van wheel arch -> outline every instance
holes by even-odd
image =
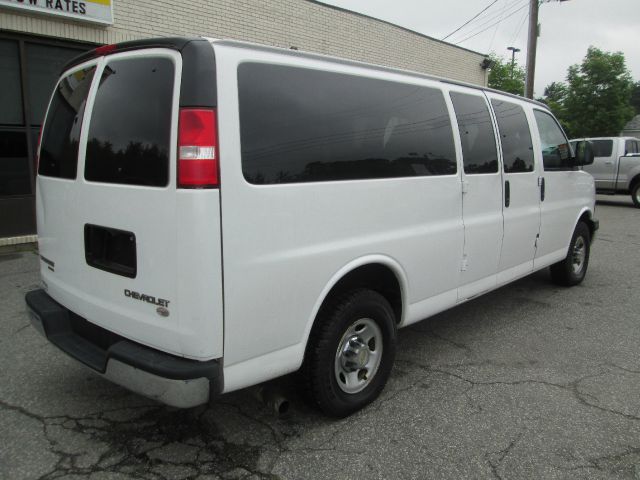
[[[581,222],[587,225],[590,235],[590,244],[593,241],[596,230],[595,221],[594,223],[592,212],[586,209],[581,215],[576,222],[574,227],[574,231]]]
[[[402,296],[399,282],[394,273],[386,266],[373,264],[356,268],[341,278],[326,295],[312,325],[298,377],[298,383],[306,399],[325,413],[337,417],[343,417],[357,411],[377,398],[389,378],[395,357],[397,326],[402,317]]]
[[[314,320],[314,324],[323,308],[335,298],[354,290],[361,289],[367,289],[375,291],[384,297],[392,307],[397,325],[401,322],[404,313],[403,306],[403,296],[401,282],[398,276],[390,266],[380,263],[369,263],[357,267],[344,274],[331,288],[324,298],[321,306]]]

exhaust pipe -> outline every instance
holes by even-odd
[[[253,389],[253,393],[256,398],[271,410],[278,415],[281,415],[287,413],[290,407],[290,403],[288,399],[282,395],[278,389],[271,385],[261,385]]]

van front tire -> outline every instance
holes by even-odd
[[[551,277],[554,282],[560,285],[567,286],[573,286],[582,282],[586,275],[589,261],[590,249],[590,241],[591,237],[589,227],[583,222],[579,222],[577,225],[571,240],[566,258],[550,267]]]
[[[395,316],[389,302],[377,292],[366,289],[358,289],[337,297],[324,305],[312,330],[303,365],[300,372],[307,395],[313,404],[328,415],[336,417],[345,417],[369,404],[379,396],[389,377],[395,357],[396,347],[396,329]]]

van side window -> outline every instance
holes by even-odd
[[[455,92],[450,93],[454,107],[462,146],[464,170],[465,174],[498,173],[498,159],[493,126],[488,108],[483,97]]]
[[[491,102],[496,115],[502,147],[504,168],[505,173],[514,173],[533,172],[534,168],[534,159],[532,141],[528,123],[524,111],[520,105],[500,100],[493,99]]]
[[[545,112],[535,109],[534,115],[539,133],[542,146],[543,165],[545,170],[551,170],[566,169],[571,167],[570,163],[571,153],[566,137],[552,116]]]
[[[174,64],[170,59],[163,57],[137,57],[126,59],[109,61],[102,74],[96,96],[90,122],[85,167],[85,179],[92,181],[121,184],[155,186],[166,186],[168,182],[169,158],[174,76]]]
[[[62,79],[56,88],[51,102],[42,134],[39,162],[39,175],[70,179],[76,179],[79,140],[85,106],[88,94],[96,67],[91,67],[71,74]]]
[[[240,128],[243,175],[253,184],[268,184],[456,174],[457,170],[451,123],[442,92],[438,89],[303,68],[244,62],[238,69]]]

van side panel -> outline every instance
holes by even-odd
[[[314,309],[326,286],[344,266],[365,255],[389,256],[406,272],[408,283],[407,304],[418,303],[449,291],[449,306],[455,304],[463,242],[461,181],[459,173],[451,175],[264,185],[251,184],[243,177],[239,125],[237,74],[238,65],[244,61],[284,64],[292,61],[285,56],[221,46],[215,45],[218,74],[218,90],[225,316],[225,391],[250,384],[247,380],[236,378],[245,370],[241,365],[261,365],[265,379],[297,369],[301,363],[307,334],[313,321]],[[295,66],[406,82],[403,76],[369,71],[358,67],[346,67],[311,59],[295,59]],[[417,85],[433,86],[434,82],[414,80]]]

